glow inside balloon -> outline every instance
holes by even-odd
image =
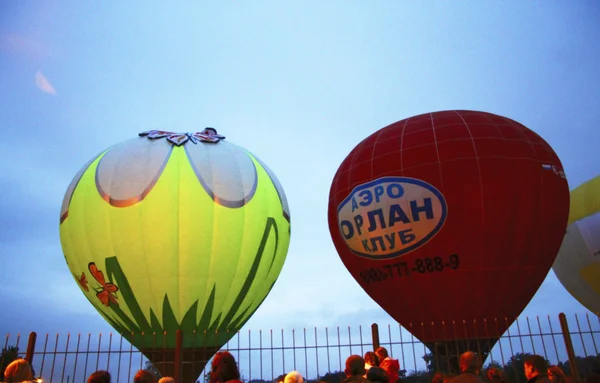
[[[139,337],[140,333],[170,333],[166,347],[173,347],[175,330],[182,329],[185,347],[220,347],[246,322],[263,301],[273,286],[285,261],[290,238],[290,216],[285,194],[275,175],[258,158],[239,146],[229,143],[212,128],[199,133],[185,134],[157,131],[144,132],[138,137],[113,146],[94,158],[81,169],[68,188],[61,208],[60,235],[66,261],[81,290],[91,303],[112,326],[127,337],[134,332],[133,344],[142,349],[152,347],[155,340],[151,336]],[[217,336],[201,336],[206,331]]]

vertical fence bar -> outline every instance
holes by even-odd
[[[511,355],[514,355],[514,348],[512,342],[512,337],[513,337],[510,332],[510,328],[509,324],[508,319],[509,318],[505,317],[505,325],[507,329],[508,338],[509,342],[509,346],[511,351]],[[512,363],[513,371],[515,371],[515,375],[517,380],[517,383],[520,383],[520,377],[518,371],[514,365]],[[515,320],[518,321],[518,318]]]
[[[132,342],[130,342],[129,359],[128,377],[127,381],[130,382],[131,382],[131,369],[132,365],[133,347],[133,340],[134,334],[132,331],[131,336]]]
[[[61,376],[61,382],[64,381],[64,377],[67,361],[68,354],[68,350],[70,339],[70,332],[69,334],[68,332],[67,337],[65,352],[64,358],[62,371]]]
[[[349,325],[348,328],[348,336],[349,342],[348,340],[349,346],[349,351],[350,349],[349,353],[350,355],[354,354],[352,352],[352,348],[351,333],[351,329]]]
[[[118,363],[117,376],[117,382],[119,382],[120,374],[121,363],[122,355],[123,355],[122,352],[123,336],[124,335],[120,334],[119,353]]]
[[[535,347],[533,335],[531,328],[530,321],[528,316],[526,316],[526,320],[528,329],[533,352],[533,354],[537,354]]]
[[[53,359],[52,364],[50,378],[50,383],[52,382],[54,374],[54,370],[56,357],[58,345],[59,335],[58,333],[56,336],[55,342],[55,346],[53,355]]]
[[[270,333],[270,348],[271,354],[271,367],[272,379],[276,378],[275,377],[274,372],[274,358],[273,353],[274,355],[273,342],[273,331],[271,328]]]
[[[584,359],[587,370],[587,372],[591,372],[590,366],[589,365],[589,361],[587,358],[588,355],[582,330],[579,321],[578,316],[576,313],[575,316],[577,326],[577,330],[580,336],[581,342],[582,342],[582,346],[584,353]]]
[[[107,358],[107,365],[106,370],[108,371],[110,368],[111,350],[112,348],[112,332],[110,332],[109,335],[109,342]]]
[[[263,380],[264,380],[263,375],[263,365],[262,367],[263,361],[263,357],[262,338],[262,329],[260,329],[259,332],[259,355],[260,375],[260,379]]]
[[[328,329],[328,327],[325,327],[326,338],[326,342],[327,358],[328,371],[331,371],[330,362],[329,342]]]
[[[411,329],[409,331],[411,334],[411,341],[413,357],[414,366],[414,370],[415,372],[417,371],[416,356],[414,337],[413,332],[412,334],[413,327],[411,322],[409,325]]]
[[[404,348],[404,345],[402,333],[402,328],[400,324],[398,324],[399,333],[400,339],[401,352],[402,358],[402,364],[401,368],[406,368]]]
[[[503,366],[505,364],[505,360],[504,355],[502,344],[502,339],[499,328],[498,318],[495,318],[496,332],[497,333],[499,337],[498,340],[501,357],[501,362]]]
[[[91,333],[88,333],[88,338],[86,351],[86,355],[84,369],[84,376],[87,376],[87,369],[89,356],[90,352],[89,353],[90,348],[91,338]]]
[[[303,328],[303,338],[304,344],[305,362],[305,376],[308,375],[308,359],[307,350],[308,348],[307,343],[306,328]]]
[[[318,350],[319,351],[317,336],[317,328],[315,325],[314,329],[315,343],[315,350],[316,364],[317,378],[320,379],[319,364]]]
[[[359,337],[361,353],[361,356],[364,356],[365,352],[364,351],[364,344],[363,340],[362,325],[359,325]]]
[[[249,367],[249,380],[252,380],[252,365],[251,358],[252,354],[251,335],[251,331],[249,328],[248,333],[248,349]]]
[[[96,372],[99,368],[99,360],[100,356],[101,344],[102,333],[99,334],[98,343],[98,348],[97,352],[96,365],[95,370]]]
[[[393,349],[392,345],[391,330],[391,325],[388,324],[388,333],[389,345],[389,349],[390,357],[393,357]]]
[[[594,347],[595,354],[598,355],[598,350],[595,339],[594,334],[589,316],[586,312],[586,318],[592,341],[592,343]]]
[[[75,382],[76,376],[76,372],[78,361],[79,349],[80,347],[81,333],[78,333],[77,340],[77,344],[76,348],[74,365],[73,370],[73,379]]]
[[[49,335],[47,332],[46,335],[44,345],[44,349],[42,355],[42,359],[41,366],[39,374],[40,378],[42,376],[45,360],[47,347]]]
[[[341,346],[340,331],[339,326],[336,327],[337,331],[337,336],[338,354],[339,362],[340,370],[342,365]]]
[[[559,317],[563,338],[567,352],[572,375],[576,383],[582,383],[580,374],[579,373],[576,359],[571,338],[569,329],[565,314],[560,312]]]
[[[577,314],[575,314],[575,318],[578,332],[579,333],[582,344],[582,347],[584,352],[584,356],[586,357],[588,356],[587,349],[585,345],[585,343],[583,335]]]
[[[560,361],[558,353],[557,344],[556,345],[555,334],[552,325],[550,315],[548,315],[548,322],[551,336],[555,353],[556,359],[558,361]]]
[[[284,331],[282,328],[281,333],[282,340],[281,345],[282,362],[283,372],[284,374],[286,370],[285,367],[285,361],[284,352],[285,348],[284,343]]]
[[[240,358],[240,354],[241,350],[240,343],[240,335],[241,331],[239,329],[237,332],[237,359],[239,362]]]
[[[380,343],[378,327],[377,323],[372,323],[371,328],[372,338],[372,342],[373,350],[375,350],[380,347]]]
[[[174,360],[174,377],[175,383],[181,383],[182,359],[183,335],[181,330],[177,328],[176,333],[175,351]]]
[[[292,332],[292,342],[293,360],[293,370],[297,370],[296,365],[296,355],[295,334],[295,330],[293,327]],[[285,371],[284,372],[285,374]]]
[[[538,331],[539,329],[542,345],[543,350],[544,354],[544,357],[548,358],[548,355],[544,339],[544,335],[539,318],[539,314],[536,318],[538,326]]]

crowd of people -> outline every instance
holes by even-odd
[[[343,383],[402,383],[399,377],[400,367],[398,360],[391,358],[384,347],[380,347],[373,352],[367,352],[364,356],[352,355],[347,358],[344,371],[345,377]],[[435,374],[431,383],[514,383],[506,380],[502,370],[495,368],[488,369],[485,377],[482,376],[482,361],[476,353],[468,351],[459,356],[460,375],[439,373]],[[571,383],[559,366],[549,366],[544,358],[538,355],[533,355],[524,361],[524,373],[527,383]],[[226,351],[221,351],[216,354],[212,360],[208,383],[242,383],[237,363],[232,354]],[[7,366],[4,373],[5,383],[11,383],[32,382],[33,374],[31,366],[26,359],[17,359]],[[139,370],[135,375],[132,383],[176,383],[172,377],[163,377],[159,379],[156,375],[147,370]],[[88,378],[86,383],[111,383],[111,376],[108,371],[100,370],[91,374]],[[304,377],[297,371],[292,371],[280,377],[276,383],[304,383]],[[593,374],[586,376],[585,383],[600,383],[600,375]]]

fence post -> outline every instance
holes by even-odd
[[[32,364],[35,347],[37,336],[36,332],[31,332],[29,336],[28,342],[25,359],[26,360],[31,364]]]
[[[375,350],[380,347],[379,333],[378,329],[378,325],[375,323],[374,322],[371,326],[372,336],[373,350]]]
[[[568,325],[565,313],[559,313],[559,319],[560,323],[564,341],[568,357],[572,376],[577,383],[582,383],[580,374],[579,373],[575,355]]]
[[[174,377],[175,383],[181,383],[180,379],[181,375],[182,368],[181,364],[182,364],[181,356],[182,350],[182,332],[179,328],[176,332],[175,357],[174,355]]]

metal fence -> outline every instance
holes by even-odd
[[[409,382],[430,382],[434,371],[455,371],[456,360],[436,346],[433,351],[414,337],[408,330],[398,325],[379,326],[375,324],[369,326],[322,328],[240,331],[221,349],[231,352],[237,360],[242,380],[254,383],[271,382],[279,376],[293,370],[299,371],[308,381],[334,382],[335,372],[344,371],[346,357],[354,354],[363,355],[381,345],[387,348],[390,356],[399,360],[402,371],[401,378]],[[598,350],[600,331],[600,318],[594,315],[575,315],[567,319],[564,314],[554,317],[527,317],[516,320],[496,343],[486,341],[471,343],[471,349],[486,356],[485,367],[496,366],[504,369],[515,383],[526,382],[522,373],[522,360],[529,354],[543,355],[551,364],[561,365],[574,382],[581,382],[583,376],[600,371],[600,358]],[[67,382],[82,383],[95,370],[106,370],[111,373],[113,383],[132,382],[137,369],[154,369],[148,359],[121,335],[109,334],[47,334],[40,336],[33,332],[27,336],[5,335],[2,365],[10,358],[11,347],[18,347],[17,353],[31,362],[35,375],[46,383]],[[186,383],[181,371],[186,361],[185,350],[174,348],[158,363],[169,364],[177,382]],[[165,334],[155,334],[158,340],[156,350],[160,356],[160,339]],[[203,370],[198,379],[201,383],[207,380],[207,372]]]

